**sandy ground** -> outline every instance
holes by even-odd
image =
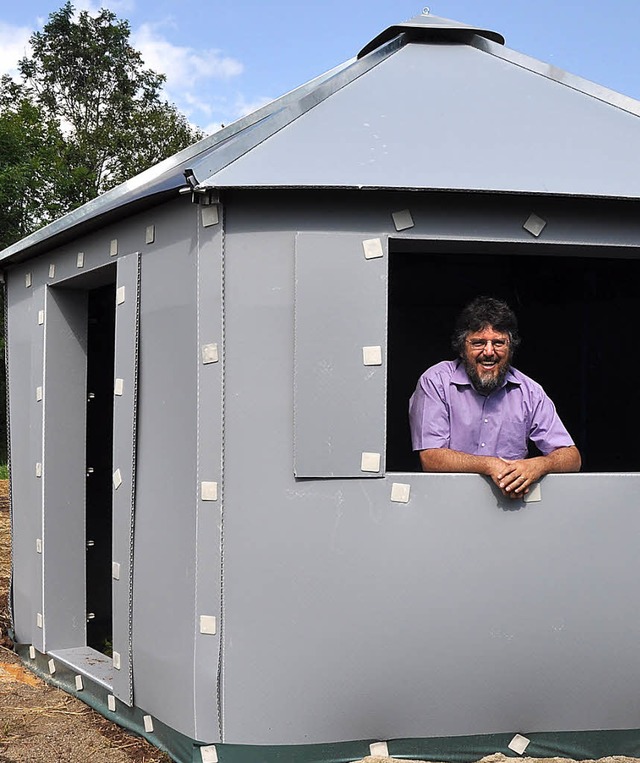
[[[110,722],[81,702],[44,682],[25,669],[11,649],[12,645],[7,635],[9,625],[8,594],[10,570],[10,529],[7,486],[6,481],[0,481],[0,763],[128,763],[169,763],[171,759],[143,740],[128,733]]]

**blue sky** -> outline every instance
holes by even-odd
[[[141,51],[148,66],[167,75],[166,94],[193,122],[209,133],[354,56],[371,39],[387,27],[421,13],[425,5],[408,0],[325,0],[315,3],[286,0],[126,0],[105,0],[104,5],[131,23],[133,44]],[[636,0],[611,0],[607,3],[590,0],[536,0],[432,0],[430,13],[499,31],[506,39],[508,46],[640,100],[640,47],[637,42],[637,31],[640,26],[640,2]],[[2,4],[0,11],[0,73],[13,71],[18,58],[28,51],[28,36],[43,24],[49,13],[61,7],[63,0],[24,0]],[[74,5],[94,13],[102,4],[97,0],[77,0]]]

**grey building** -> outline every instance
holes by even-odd
[[[16,641],[27,662],[105,713],[169,748],[177,760],[354,760],[370,750],[407,755],[473,756],[505,747],[517,731],[528,737],[533,752],[638,752],[640,615],[636,603],[640,413],[633,400],[616,404],[618,374],[631,386],[639,277],[640,103],[507,49],[500,34],[423,15],[385,31],[354,59],[204,140],[3,251],[7,306],[13,550],[13,617]],[[447,338],[459,307],[481,292],[507,298],[519,314],[524,341],[516,365],[546,387],[584,455],[584,474],[546,476],[526,503],[507,502],[479,475],[419,473],[408,439],[406,403],[423,368],[450,355]]]

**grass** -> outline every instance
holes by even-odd
[[[0,464],[0,480],[5,480],[9,478],[8,464]]]

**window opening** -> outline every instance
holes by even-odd
[[[632,363],[628,358],[637,337],[637,285],[640,281],[640,258],[633,250],[557,247],[537,244],[533,255],[531,245],[409,241],[390,241],[388,313],[389,317],[387,415],[387,470],[392,471],[420,471],[417,456],[412,452],[407,415],[408,400],[422,371],[441,360],[454,358],[449,341],[457,313],[474,297],[483,294],[507,300],[518,316],[522,343],[514,359],[514,366],[540,383],[553,400],[562,419],[583,455],[583,472],[640,471],[640,406],[616,406],[611,399],[623,397],[625,388],[632,383]]]

